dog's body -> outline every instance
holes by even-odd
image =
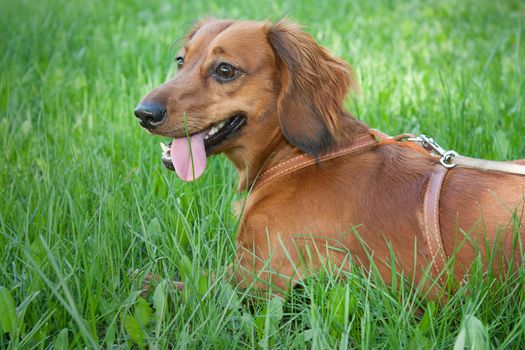
[[[424,233],[423,197],[436,160],[430,157],[401,146],[391,145],[354,155],[340,157],[296,172],[259,189],[249,197],[237,242],[248,252],[257,246],[263,258],[258,265],[260,269],[273,250],[272,267],[287,276],[297,274],[292,263],[304,260],[296,253],[303,252],[307,244],[314,255],[330,253],[332,261],[342,263],[350,251],[356,260],[366,263],[371,251],[380,271],[387,282],[391,277],[389,242],[401,270],[415,274],[416,282],[422,278],[424,270],[435,256],[429,254]],[[447,257],[455,256],[456,275],[460,280],[479,250],[483,257],[490,251],[495,264],[500,264],[497,241],[501,241],[501,248],[507,259],[520,251],[514,240],[515,225],[522,221],[523,196],[524,180],[523,176],[494,173],[483,174],[478,171],[457,168],[449,171],[444,182],[440,200],[440,220],[444,251]],[[312,247],[312,237],[316,237],[316,249]],[[283,246],[289,254],[282,254]],[[368,249],[367,254],[360,237]],[[514,261],[520,261],[517,254]]]
[[[261,173],[275,165],[301,153],[319,157],[366,132],[370,129],[344,111],[342,103],[348,89],[356,86],[350,68],[342,61],[332,56],[297,26],[291,23],[241,22],[208,20],[198,24],[189,35],[179,58],[180,69],[175,78],[160,86],[143,99],[136,111],[142,125],[157,134],[175,138],[170,155],[179,176],[191,181],[204,171],[206,155],[225,153],[239,171],[240,189],[249,189]],[[259,275],[258,287],[266,289],[269,280],[284,288],[320,267],[327,259],[338,265],[346,265],[350,254],[354,260],[367,265],[372,255],[384,278],[389,282],[392,271],[389,263],[393,251],[398,268],[420,280],[425,268],[434,258],[425,244],[423,198],[437,162],[436,158],[400,144],[388,144],[362,152],[342,156],[298,170],[254,189],[245,203],[237,239],[238,247],[237,263],[243,268],[236,270],[241,281],[250,284],[254,275]],[[439,220],[444,252],[447,257],[455,256],[455,274],[460,280],[479,251],[483,257],[495,247],[502,249],[493,253],[493,263],[502,266],[514,255],[514,261],[521,261],[520,245],[514,239],[524,237],[522,212],[525,187],[525,176],[458,168],[447,171],[440,197]],[[190,144],[191,164],[178,154],[187,154],[184,143]],[[185,127],[191,137],[185,137]]]

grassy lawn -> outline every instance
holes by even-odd
[[[383,284],[373,272],[357,271],[342,282],[336,278],[338,270],[327,270],[285,301],[269,297],[255,304],[246,291],[237,291],[224,281],[210,278],[211,271],[221,276],[232,259],[237,220],[230,211],[231,202],[238,197],[234,168],[222,157],[213,157],[202,179],[186,185],[160,163],[159,138],[148,135],[138,126],[132,111],[142,96],[169,76],[180,38],[194,19],[210,14],[235,19],[277,19],[285,15],[307,25],[307,29],[320,43],[351,63],[358,73],[362,93],[354,99],[348,97],[347,108],[370,125],[392,134],[404,132],[425,133],[462,154],[493,159],[525,158],[525,2],[477,0],[453,1],[279,1],[253,2],[238,0],[208,2],[176,1],[64,1],[0,0],[0,305],[0,348],[22,349],[111,348],[198,348],[202,349],[265,348],[450,348],[455,347],[525,349],[525,266],[512,280],[502,281],[474,269],[466,284],[444,305],[424,301],[409,285],[398,282],[394,288]],[[140,298],[141,278],[150,271],[160,276],[161,281],[146,299]],[[168,281],[177,278],[187,283],[185,291],[177,292]]]

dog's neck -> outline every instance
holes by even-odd
[[[266,138],[269,140],[264,149],[255,151],[245,149],[234,153],[226,154],[236,168],[239,174],[238,191],[250,190],[250,188],[259,175],[276,165],[293,157],[304,153],[296,147],[290,144],[284,137],[280,129],[276,128],[274,133]],[[345,113],[339,122],[341,122],[338,135],[336,137],[334,148],[337,148],[338,144],[347,142],[366,132],[370,128],[365,124],[349,114]]]

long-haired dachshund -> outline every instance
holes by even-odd
[[[524,235],[522,212],[524,208],[525,177],[503,171],[483,170],[451,165],[427,151],[432,141],[404,137],[390,138],[357,120],[343,108],[343,101],[349,89],[357,89],[357,83],[349,65],[320,46],[296,24],[285,20],[275,23],[208,19],[196,24],[187,36],[176,60],[178,71],[174,78],[159,86],[142,99],[135,111],[141,126],[153,133],[174,139],[164,151],[164,163],[186,181],[195,180],[204,172],[208,156],[224,152],[239,173],[239,190],[251,191],[243,209],[237,238],[236,277],[244,286],[253,283],[264,290],[270,283],[285,290],[329,262],[349,269],[351,260],[368,267],[372,259],[387,282],[392,278],[391,251],[396,255],[396,269],[412,276],[416,282],[424,281],[427,275],[440,286],[448,275],[461,280],[476,256],[480,254],[485,267],[497,266],[496,273],[503,267],[523,263],[521,245]]]

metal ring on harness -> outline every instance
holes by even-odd
[[[454,157],[458,156],[458,153],[453,150],[451,150],[444,152],[440,157],[440,162],[444,167],[448,168],[452,168],[456,166],[457,164],[454,163],[453,160]]]

